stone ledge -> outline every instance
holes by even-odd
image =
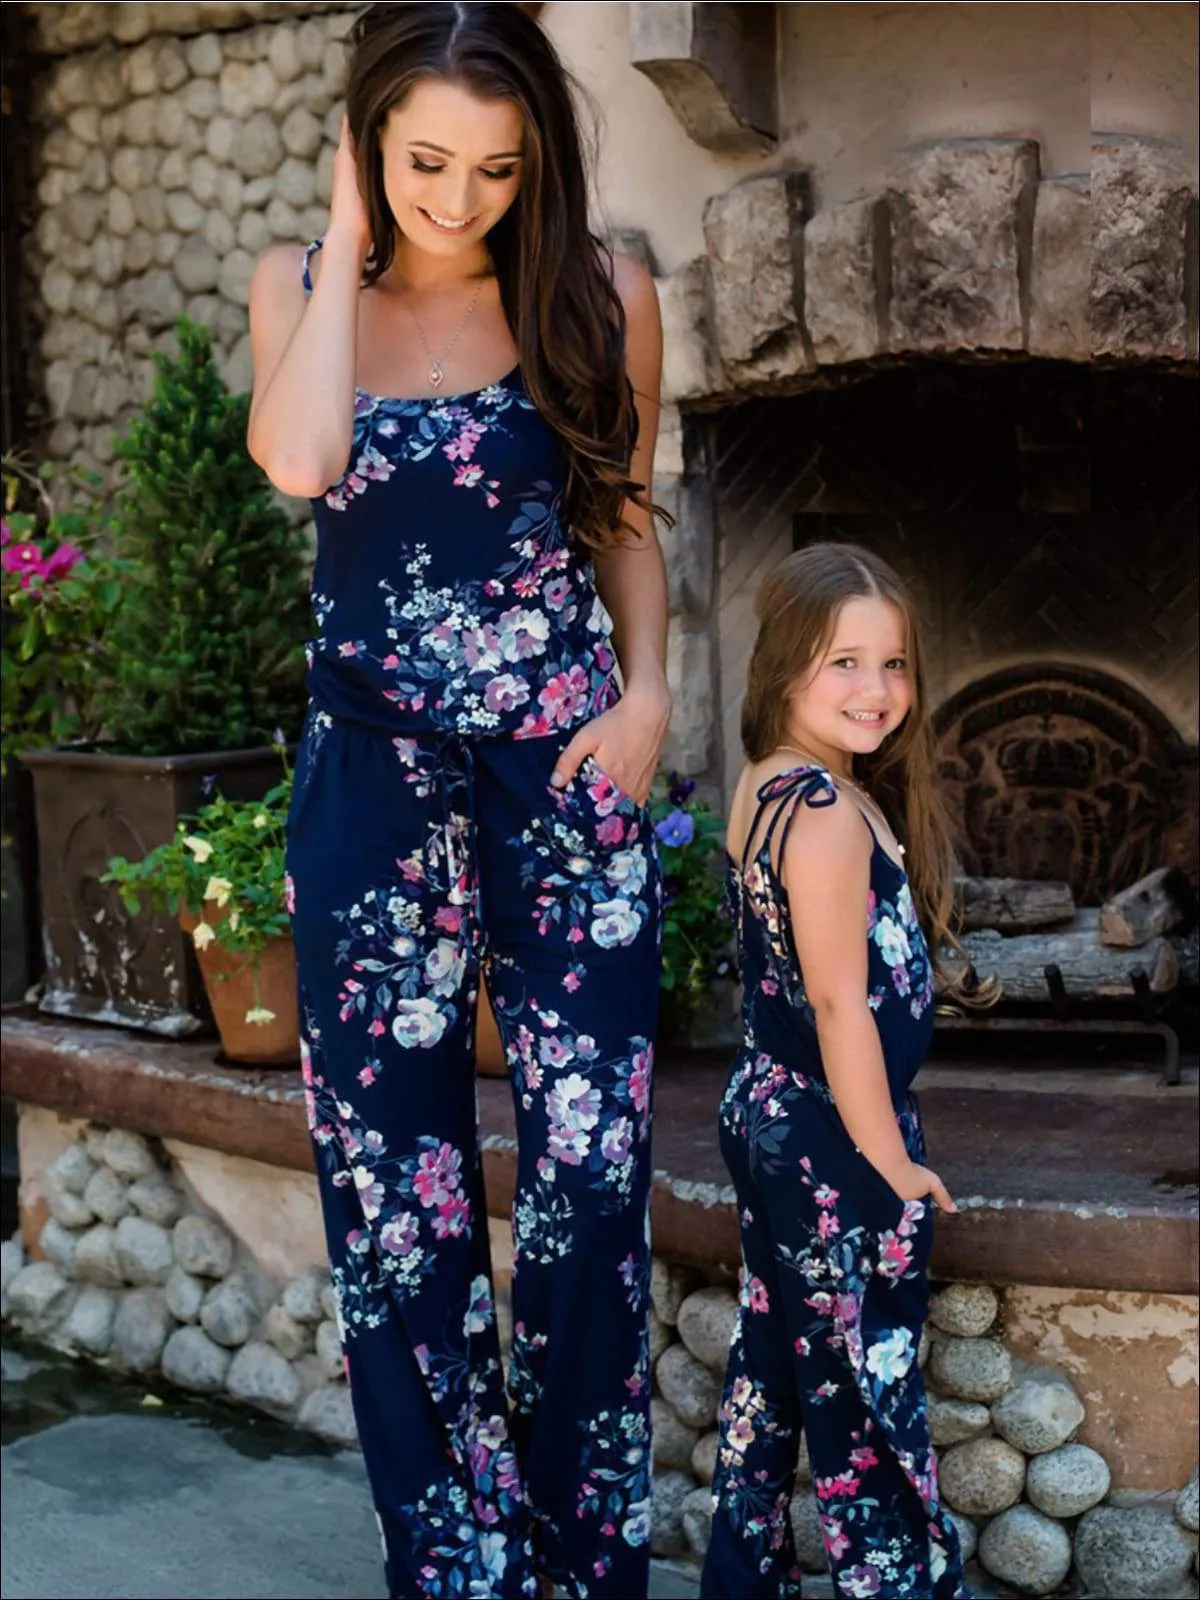
[[[932,1271],[936,1278],[1009,1284],[1196,1294],[1200,1288],[1200,1223],[1192,1189],[1166,1193],[1163,1186],[1191,1173],[1195,1160],[1194,1098],[1179,1089],[1140,1099],[959,1085],[927,1087],[921,1095],[933,1161],[960,1203],[960,1214],[939,1223]],[[312,1170],[299,1075],[235,1070],[216,1064],[213,1042],[165,1042],[94,1027],[59,1024],[8,1014],[0,1044],[0,1091],[17,1101],[294,1169]],[[658,1076],[652,1221],[656,1253],[668,1260],[734,1273],[738,1259],[736,1211],[715,1135],[715,1109],[727,1066],[721,1056],[698,1054],[668,1058]],[[480,1079],[479,1094],[489,1212],[507,1217],[516,1178],[516,1144],[511,1094],[505,1081]]]

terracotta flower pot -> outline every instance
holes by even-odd
[[[482,1076],[504,1078],[508,1075],[507,1063],[498,1028],[485,985],[480,983],[476,1020],[476,1071]]]
[[[298,1008],[294,946],[290,936],[273,939],[255,956],[228,950],[215,941],[194,949],[225,1054],[231,1062],[259,1066],[294,1066],[299,1060]],[[222,914],[214,907],[205,905],[210,914],[203,919],[182,909],[179,921],[190,936],[201,920],[216,926]],[[256,1008],[275,1013],[269,1022],[247,1022],[246,1017]]]

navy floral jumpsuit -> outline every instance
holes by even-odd
[[[659,970],[660,886],[649,816],[591,761],[562,792],[548,783],[558,753],[579,726],[616,702],[610,620],[595,590],[591,562],[560,519],[565,457],[516,372],[468,395],[407,400],[357,391],[351,465],[314,507],[318,538],[313,597],[317,631],[309,653],[311,706],[295,772],[287,867],[301,992],[304,1079],[351,1393],[377,1511],[391,1596],[532,1596],[543,1572],[579,1596],[637,1596],[647,1589],[649,1521],[648,1212],[651,1081]],[[513,1340],[507,1399],[495,1321],[476,1111],[472,1028],[481,973],[485,973],[509,1063],[520,1140],[514,1229]]]
[[[740,933],[745,1044],[737,1057],[721,1104],[719,1136],[738,1196],[743,1256],[740,1306],[723,1396],[713,1497],[714,1523],[700,1591],[707,1600],[795,1597],[802,1592],[788,1515],[801,1431],[806,1435],[823,1538],[839,1597],[962,1600],[966,1595],[956,1534],[940,1504],[917,1351],[928,1300],[926,1270],[933,1226],[926,1202],[903,1202],[854,1145],[838,1113],[823,1071],[813,1012],[807,1000],[790,927],[787,897],[776,870],[797,806],[839,803],[829,773],[804,766],[764,784],[742,867],[730,870],[731,898]],[[869,1004],[876,1020],[898,1122],[913,1161],[925,1159],[918,1107],[909,1087],[926,1053],[932,1032],[933,988],[930,962],[905,873],[874,839],[864,929],[869,951]]]

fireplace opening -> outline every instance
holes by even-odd
[[[754,399],[691,419],[695,460],[708,463],[716,534],[716,626],[724,789],[729,791],[741,761],[737,717],[754,630],[753,597],[762,576],[790,550],[816,540],[843,539],[876,549],[912,584],[926,621],[931,703],[964,875],[1066,885],[1073,920],[1022,927],[1019,916],[995,930],[1007,959],[1026,940],[1033,975],[1028,986],[1014,979],[1011,1013],[1117,1015],[1157,1027],[1167,1000],[1195,991],[1195,932],[1177,917],[1169,932],[1175,946],[1147,976],[1148,996],[1129,977],[1158,947],[1106,953],[1079,978],[1067,966],[1057,995],[1044,976],[1060,935],[1096,938],[1102,905],[1158,869],[1173,868],[1194,887],[1199,876],[1197,730],[1200,689],[1197,661],[1198,500],[1194,466],[1196,378],[1147,364],[1106,368],[1033,360],[993,363],[914,360],[806,393]]]

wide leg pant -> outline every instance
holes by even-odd
[[[705,1600],[773,1600],[802,1594],[788,1514],[802,1432],[806,1436],[823,1538],[838,1595],[859,1600],[966,1600],[955,1530],[940,1505],[917,1348],[928,1303],[927,1266],[933,1221],[926,1203],[903,1203],[854,1147],[826,1088],[761,1055],[745,1054],[735,1067],[721,1107],[721,1142],[738,1197],[743,1255],[740,1310],[726,1377],[713,1496],[714,1523],[700,1590]],[[898,1119],[911,1157],[923,1162],[925,1150],[915,1098]]]
[[[355,1415],[376,1505],[391,1596],[516,1596],[536,1593],[535,1572],[550,1575],[576,1596],[639,1596],[647,1592],[649,1527],[648,1208],[652,1049],[657,1004],[660,888],[648,816],[590,763],[561,794],[548,781],[564,736],[529,740],[393,739],[315,711],[311,714],[296,772],[287,861],[299,972],[308,1106]],[[476,1112],[472,1017],[482,968],[509,1060],[520,1142],[514,1210],[513,1344],[506,1401],[495,1321]]]

